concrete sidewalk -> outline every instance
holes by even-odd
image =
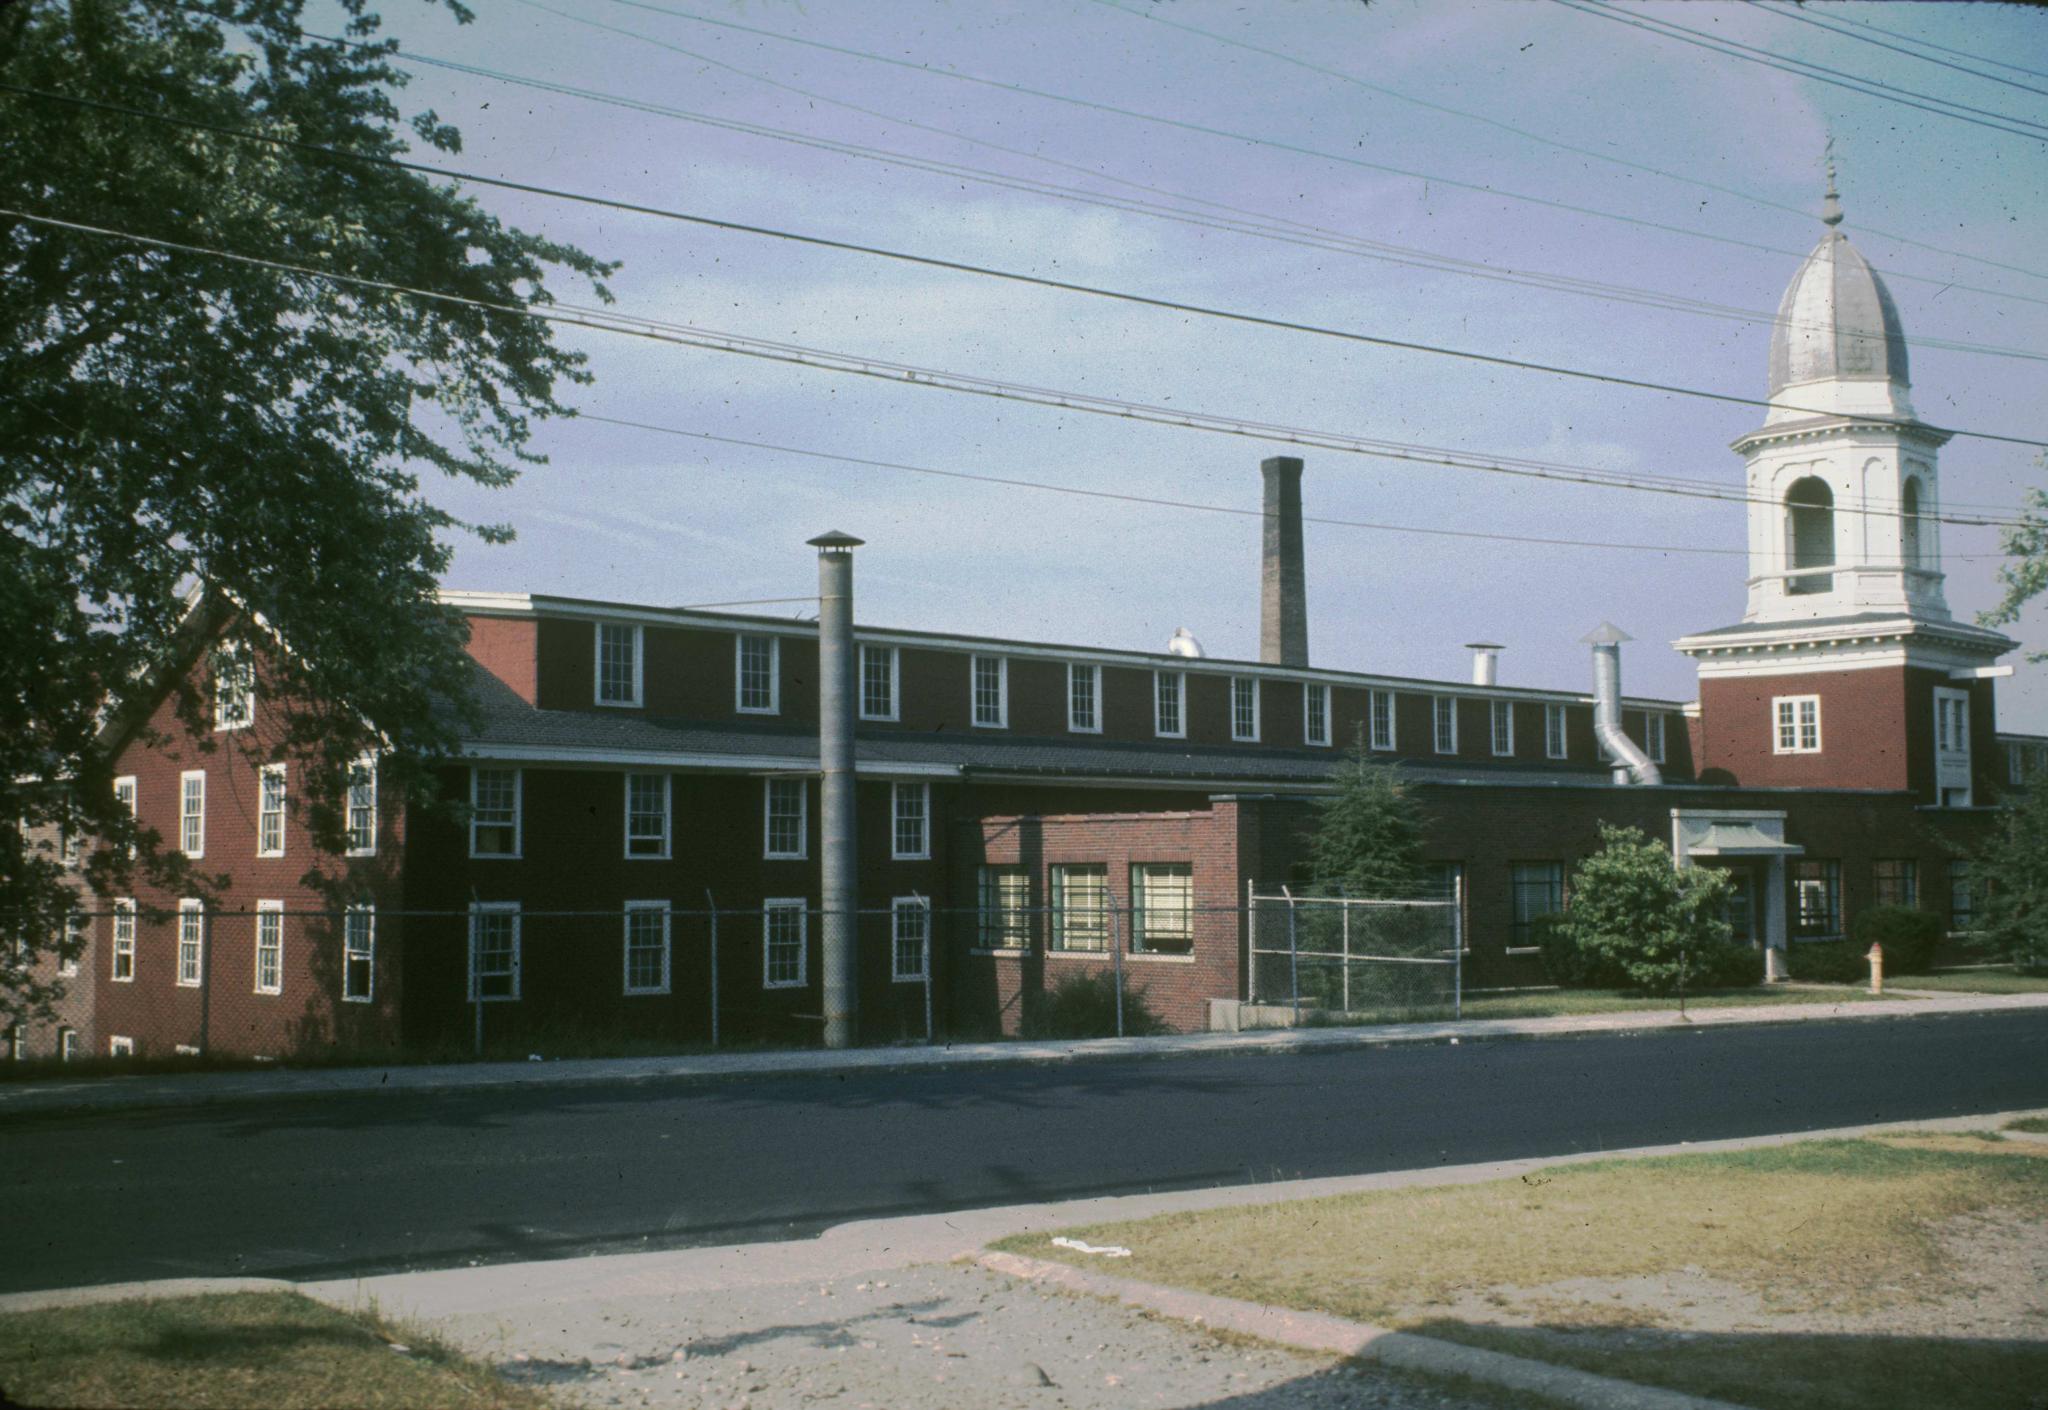
[[[709,1082],[763,1077],[922,1070],[970,1065],[1037,1064],[1200,1055],[1285,1053],[1410,1043],[1468,1042],[1751,1025],[2048,1009],[2048,993],[2012,995],[1929,994],[1923,997],[1848,1002],[1695,1008],[1685,1017],[1668,1010],[1514,1019],[1467,1020],[1063,1041],[1014,1040],[936,1046],[711,1053],[655,1058],[598,1059],[120,1076],[0,1083],[0,1117],[58,1111],[180,1107],[266,1098],[356,1093],[451,1091],[663,1080]]]

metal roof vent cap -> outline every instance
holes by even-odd
[[[1200,642],[1184,626],[1177,629],[1167,647],[1167,653],[1182,657],[1199,659],[1205,657],[1206,653]]]

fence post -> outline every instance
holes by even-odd
[[[475,972],[474,933],[476,907],[480,902],[480,897],[473,886],[470,911],[465,921],[465,973],[474,1012],[474,1055],[481,1060],[484,1050],[484,1012],[480,985]]]
[[[1117,916],[1116,900],[1112,889],[1105,885],[1105,896],[1110,932],[1115,988],[1116,1036],[1122,1038],[1125,1032],[1123,955]]]
[[[1300,1009],[1298,962],[1298,940],[1295,901],[1288,886],[1282,884],[1281,893],[1287,904],[1290,974],[1291,1005],[1295,1026],[1299,1025]]]
[[[1340,907],[1342,942],[1342,999],[1343,1011],[1347,1014],[1351,1012],[1350,997],[1350,920],[1351,908],[1348,899],[1339,901]]]
[[[1454,970],[1454,1019],[1462,1018],[1462,960],[1464,951],[1462,891],[1462,880],[1454,887],[1454,898],[1452,904],[1453,956]]]
[[[935,918],[932,906],[918,893],[913,890],[912,897],[923,909],[923,949],[922,960],[925,1036],[928,1047],[934,1042],[933,1005],[933,957],[932,932]],[[891,941],[892,949],[895,942],[892,932]]]
[[[720,1042],[719,1025],[718,949],[718,912],[712,890],[707,887],[705,891],[709,920],[709,951],[710,1033],[712,1047],[717,1048]]]
[[[1246,882],[1246,1001],[1249,1006],[1257,1003],[1257,984],[1258,922],[1256,884],[1254,879],[1248,878]]]

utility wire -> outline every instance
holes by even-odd
[[[1271,58],[1426,110],[1470,120],[1548,147],[1746,201],[1762,207],[1810,219],[1812,214],[1808,209],[1608,153],[1557,140],[1495,118],[1421,98],[1367,80],[1347,72],[1317,64],[1291,54],[1169,18],[1158,5],[1141,11],[1120,0],[1095,0],[1099,4],[1123,14]],[[1948,257],[1971,261],[2036,278],[2048,278],[2047,274],[1973,255],[1859,224],[1862,233]]]
[[[1868,21],[1852,18],[1838,10],[1833,15],[1838,21],[1922,47],[1932,49],[2003,69],[2048,80],[2048,72],[2015,65],[1968,51],[1949,47],[1941,44],[1881,27]]]
[[[1645,15],[1625,13],[1601,0],[1554,0],[1567,9],[1643,30],[1650,34],[1846,90],[2011,135],[2048,143],[2048,126],[1886,84],[1714,36]]]
[[[2001,84],[2046,97],[2048,89],[2040,88],[1945,60],[1914,52],[1908,48],[1873,38],[1793,10],[1778,9],[1764,4],[1759,0],[1747,0],[1753,7],[1780,19],[1810,25],[1850,39],[1894,52],[1919,61],[1935,65],[1987,81]]]
[[[361,153],[189,119],[161,116],[163,122],[262,143],[665,219],[729,232],[758,235],[803,245],[877,257],[914,265],[1235,323],[1477,363],[1756,408],[1800,411],[1819,416],[1834,413],[1785,401],[1756,398],[1408,340],[1162,298],[837,239],[476,174],[392,157]],[[160,115],[0,82],[0,90],[114,111],[149,119]],[[2048,449],[2048,441],[1986,432],[1927,426],[1938,433]],[[1926,425],[1901,418],[1872,416],[1874,423],[1913,427]]]
[[[1185,410],[926,368],[571,304],[514,304],[437,291],[0,207],[0,216],[157,249],[172,250],[404,297],[427,300],[661,342],[891,382],[1264,441],[1309,446],[1382,459],[1552,481],[1727,501],[1776,503],[1760,497],[1652,477],[1506,457],[1488,457],[1359,436]],[[1936,522],[1975,527],[2016,528],[2027,525],[2025,517],[1994,519],[1941,514],[1920,516]],[[1865,512],[1894,515],[1903,511],[1873,508]]]
[[[968,84],[978,84],[984,88],[994,88],[1052,102],[1067,102],[1067,105],[1133,119],[1142,123],[1154,123],[1163,127],[1174,127],[1214,137],[1224,137],[1230,141],[1244,141],[1283,152],[1290,152],[1329,162],[1342,162],[1351,166],[1359,166],[1375,172],[1386,172],[1424,182],[1433,182],[1439,186],[1450,186],[1457,191],[1469,191],[1509,201],[1521,201],[1570,212],[1574,215],[1590,215],[1596,219],[1611,219],[1627,225],[1641,225],[1649,230],[1655,230],[1697,240],[1709,240],[1715,244],[1730,244],[1746,250],[1760,250],[1766,254],[1785,254],[1791,258],[1803,258],[1805,250],[1788,250],[1726,236],[1715,236],[1703,230],[1693,230],[1685,225],[1670,225],[1635,215],[1623,215],[1617,211],[1604,211],[1583,205],[1576,205],[1516,191],[1508,191],[1500,186],[1491,186],[1426,172],[1416,172],[1400,166],[1387,166],[1378,162],[1371,162],[1336,152],[1324,152],[1318,148],[1308,148],[1276,139],[1211,127],[1160,115],[1116,107],[1105,102],[1097,102],[1091,98],[1080,98],[1064,92],[1050,92],[1041,88],[1032,88],[997,78],[986,78],[980,74],[969,74],[948,68],[933,68],[927,64],[915,64],[911,61],[883,53],[871,53],[865,49],[854,49],[815,39],[806,39],[800,35],[785,35],[769,29],[759,29],[753,25],[742,25],[735,20],[720,20],[704,14],[691,14],[686,10],[677,10],[663,4],[652,4],[647,0],[612,0],[612,4],[622,4],[636,10],[646,10],[651,14],[663,14],[694,25],[703,25],[745,35],[757,35],[762,38],[823,51],[857,59],[867,59],[874,64],[884,64],[935,78],[947,78]],[[570,14],[543,4],[535,4],[535,0],[519,0],[526,6],[543,10],[575,23],[621,35],[670,50],[722,70],[772,86],[817,102],[825,102],[829,105],[848,111],[911,127],[922,127],[922,123],[910,123],[904,119],[861,107],[845,100],[786,83],[735,65],[703,53],[682,47],[654,37],[612,25],[604,25],[601,20],[591,20],[579,14]],[[1876,236],[1939,254],[2000,268],[2016,275],[2027,275],[2032,279],[2048,279],[2048,274],[2015,264],[2006,264],[1978,254],[1963,254],[1958,250],[1951,250],[1916,240],[1863,227]],[[1925,275],[1909,275],[1899,272],[1895,279],[1916,279],[1922,283],[1931,283],[1959,289],[1969,289],[1974,293],[1990,293],[1994,295],[2002,295],[1997,289],[1971,289],[1966,285],[1955,285],[1943,279],[1934,279]],[[1741,195],[1743,199],[1801,215],[1808,215],[1808,211],[1784,205],[1745,193],[1732,192],[1728,195]],[[1481,117],[1475,113],[1465,113],[1459,109],[1439,109],[1458,117],[1469,117],[1483,123],[1493,123],[1493,119]],[[1548,141],[1548,137],[1537,137],[1532,133],[1522,133],[1521,127],[1509,127],[1508,131],[1515,131],[1538,141]],[[1385,90],[1392,96],[1398,96],[1410,102],[1422,102],[1417,98],[1410,98],[1405,94],[1398,94],[1392,90]],[[965,141],[974,141],[981,146],[995,146],[995,143],[986,143],[975,137],[960,137]],[[1713,186],[1707,182],[1695,182],[1709,191],[1722,191],[1719,186]],[[1598,160],[1619,160],[1586,151],[1582,156],[1592,156]],[[1039,160],[1051,160],[1051,158],[1041,158],[1035,154],[1021,154]],[[1562,148],[1568,152],[1579,154],[1579,148]],[[1673,176],[1673,180],[1693,180],[1684,176]],[[1662,176],[1671,176],[1671,172],[1656,172]],[[947,133],[957,138],[959,133]],[[1642,170],[1657,170],[1657,168],[1642,168]],[[930,129],[930,131],[944,131],[944,129]],[[1561,146],[1561,143],[1552,143],[1552,146]],[[1436,107],[1436,105],[1423,105],[1423,107]],[[2015,295],[2003,295],[2003,297],[2015,297]]]

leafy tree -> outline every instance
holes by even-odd
[[[1557,925],[1591,965],[1625,975],[1630,985],[1653,994],[1679,993],[1704,974],[1726,972],[1734,944],[1725,914],[1733,885],[1724,873],[1704,867],[1675,868],[1670,852],[1637,829],[1601,825],[1602,848],[1574,868],[1570,905]]]
[[[2035,488],[2028,491],[2018,525],[2005,531],[2002,546],[2010,561],[2001,566],[1998,574],[2005,593],[1997,606],[1978,615],[1984,626],[1996,627],[2015,624],[2027,602],[2048,591],[2048,490]],[[2043,472],[2048,474],[2048,452],[2035,461]],[[2030,654],[2031,661],[2048,660],[2048,650]]]
[[[1971,859],[1976,931],[1999,953],[2028,968],[2048,967],[2048,779],[2036,774],[2026,795],[2001,817],[1992,838]]]
[[[97,837],[86,875],[98,889],[126,888],[132,870],[162,884],[204,887],[116,807],[99,737],[103,704],[144,684],[176,690],[180,716],[196,727],[207,703],[181,673],[214,625],[264,660],[268,751],[319,761],[294,775],[294,799],[330,846],[341,839],[340,791],[347,762],[372,745],[385,749],[387,788],[418,784],[451,741],[465,674],[460,620],[434,598],[455,532],[507,539],[507,529],[461,524],[426,499],[423,471],[502,486],[527,462],[533,423],[564,412],[556,387],[587,380],[580,355],[557,347],[543,321],[479,306],[548,303],[547,276],[564,270],[602,289],[610,267],[568,246],[505,226],[454,187],[387,165],[253,139],[260,136],[390,159],[417,142],[451,153],[460,135],[428,110],[404,120],[395,98],[405,79],[364,0],[340,0],[350,44],[314,40],[297,27],[304,0],[18,0],[0,7],[0,204],[41,220],[0,213],[0,811],[23,827],[0,831],[0,940],[47,948],[73,902],[52,837]],[[224,251],[476,301],[457,305],[171,247]],[[47,993],[18,961],[0,976],[0,1017],[46,1011]],[[49,225],[50,218],[170,244]],[[467,22],[460,0],[428,0]]]
[[[1418,804],[1392,768],[1374,761],[1361,742],[1347,757],[1336,778],[1337,793],[1319,801],[1320,820],[1309,851],[1314,884],[1321,890],[1359,897],[1408,897],[1417,893],[1423,878],[1421,858],[1422,819]]]

